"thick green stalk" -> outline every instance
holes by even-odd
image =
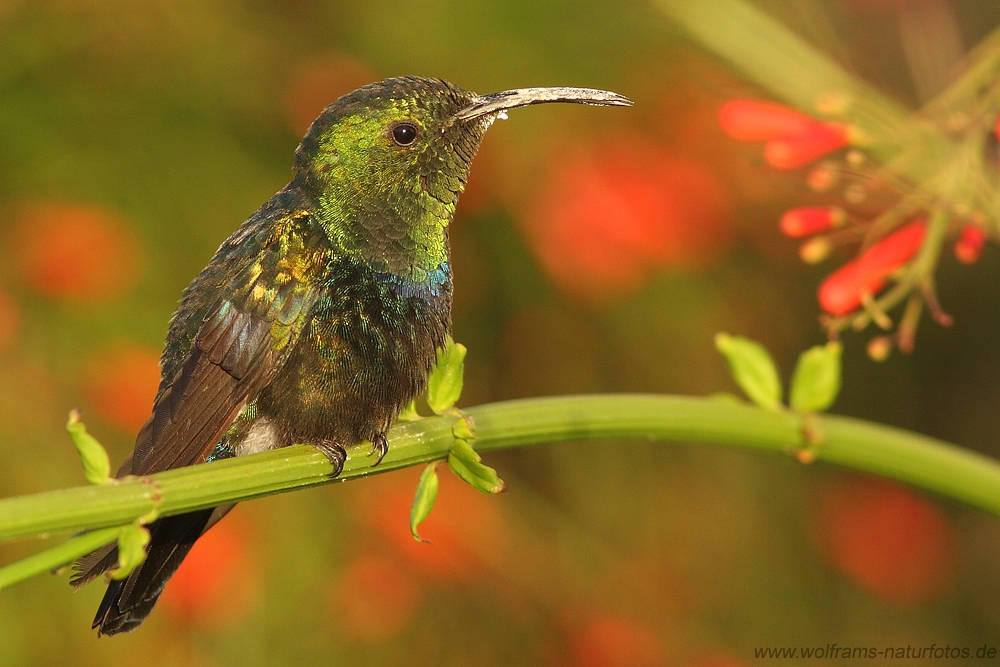
[[[728,401],[685,397],[646,395],[596,395],[534,399],[487,404],[463,412],[474,423],[475,447],[480,451],[528,445],[580,440],[636,439],[720,444],[793,455],[805,448],[815,459],[886,476],[1000,515],[1000,461],[921,435],[860,420],[826,415],[803,416],[789,412],[763,409]],[[164,516],[326,483],[331,466],[324,456],[311,447],[297,446],[256,455],[185,468],[106,485],[93,485],[0,500],[0,540],[11,540],[60,531],[75,531],[123,525],[154,511]],[[432,417],[395,426],[390,433],[390,449],[379,468],[372,470],[365,446],[353,448],[339,481],[445,458],[452,443],[452,427],[462,416]]]

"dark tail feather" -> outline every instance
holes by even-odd
[[[157,520],[150,527],[151,538],[145,561],[124,580],[112,580],[99,607],[92,626],[98,629],[98,635],[112,635],[136,629],[150,613],[169,579],[176,571],[196,540],[230,510],[233,504]],[[71,583],[80,586],[117,563],[117,551],[112,544],[79,561],[78,566],[83,571]]]

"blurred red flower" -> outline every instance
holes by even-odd
[[[605,613],[597,612],[585,619],[572,632],[570,643],[571,652],[575,660],[574,664],[580,667],[651,667],[663,664],[666,656],[666,649],[660,637],[650,628],[636,621]]]
[[[297,136],[302,136],[324,108],[343,95],[361,86],[375,81],[380,78],[371,68],[353,56],[341,53],[331,53],[304,62],[298,65],[291,76],[286,99],[286,111],[290,125]]]
[[[846,127],[837,123],[818,123],[806,132],[792,136],[775,139],[767,142],[764,147],[764,156],[767,163],[775,169],[793,169],[804,166],[827,154],[849,145],[849,135]]]
[[[946,592],[953,578],[955,562],[955,548],[953,530],[946,516],[936,505],[908,490],[882,480],[857,479],[828,487],[821,496],[819,506],[819,525],[825,551],[837,569],[871,592],[889,601],[905,604],[918,604],[936,599]]]
[[[39,203],[24,207],[18,216],[20,233],[18,242],[21,268],[26,282],[32,289],[47,297],[69,301],[88,302],[107,300],[121,295],[134,287],[139,263],[139,246],[129,223],[115,213],[94,206],[59,203]]]
[[[11,294],[0,288],[0,353],[2,353],[12,345],[20,326],[21,315],[19,306]]]
[[[114,346],[102,352],[92,361],[84,383],[84,390],[88,401],[103,420],[128,433],[135,434],[150,415],[160,379],[159,354],[150,348],[130,344]]]
[[[849,314],[862,305],[863,294],[875,294],[885,286],[888,276],[908,262],[920,248],[925,235],[926,221],[919,220],[908,224],[870,246],[857,258],[847,263],[824,280],[818,291],[818,300],[824,311],[837,316]]]
[[[588,152],[558,152],[553,155],[535,201],[527,208],[524,220],[531,243],[551,277],[566,290],[587,297],[607,297],[638,288],[654,271],[666,269],[690,270],[710,265],[726,253],[732,237],[729,195],[710,170],[694,159],[669,153],[650,144],[651,139],[635,137],[601,143]]]
[[[162,603],[172,614],[189,624],[217,627],[237,621],[246,614],[253,605],[259,592],[259,575],[250,556],[251,541],[247,525],[236,515],[230,515],[214,526],[197,541],[166,587],[162,596]]]
[[[815,119],[789,106],[769,101],[745,99],[728,100],[720,109],[718,114],[719,124],[728,135],[740,141],[766,141],[798,135],[805,133],[818,123]]]
[[[379,552],[367,552],[356,557],[332,580],[330,591],[333,611],[337,626],[350,636],[364,642],[378,642],[394,636],[412,621],[418,610],[423,598],[423,590],[410,572],[402,567],[394,560]]]

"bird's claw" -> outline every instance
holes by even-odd
[[[321,442],[313,445],[328,459],[333,466],[333,470],[327,475],[332,478],[339,476],[342,471],[347,458],[347,453],[345,448],[337,442]]]
[[[376,454],[377,456],[376,461],[371,465],[377,466],[382,460],[388,450],[388,446],[387,439],[385,434],[377,434],[372,440],[372,448],[368,455]]]

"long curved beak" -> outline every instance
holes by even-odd
[[[624,96],[608,91],[583,88],[559,87],[540,87],[516,89],[480,96],[468,106],[457,113],[454,118],[459,121],[466,121],[494,114],[498,114],[517,107],[554,102],[576,103],[601,106],[632,106],[633,102]]]

